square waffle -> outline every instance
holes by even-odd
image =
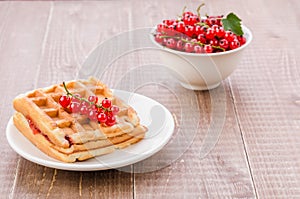
[[[142,126],[135,110],[120,99],[112,94],[111,90],[104,84],[95,78],[90,78],[87,80],[77,80],[66,82],[66,86],[71,93],[80,95],[85,98],[91,95],[96,95],[100,101],[105,98],[111,99],[113,105],[119,106],[119,111],[116,117],[116,124],[112,126],[108,126],[91,120],[86,116],[78,113],[72,113],[67,109],[62,108],[58,102],[60,97],[66,93],[63,84],[58,84],[45,88],[40,88],[18,96],[14,99],[13,104],[16,111],[13,117],[14,124],[25,137],[26,137],[42,151],[53,158],[66,162],[82,161],[97,156],[114,152],[117,149],[121,149],[138,142],[144,138],[147,128]]]

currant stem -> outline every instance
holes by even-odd
[[[197,11],[198,17],[202,16],[200,15],[200,11],[203,6],[205,6],[205,3],[203,3],[199,5],[196,11]]]
[[[182,11],[182,17],[183,15],[183,14],[185,11],[187,7],[188,6],[184,6],[183,10]]]
[[[204,27],[209,28],[210,28],[210,26],[203,22],[199,22],[195,24],[197,25],[204,26]]]

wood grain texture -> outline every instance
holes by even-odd
[[[0,163],[0,185],[1,198],[300,198],[300,151],[299,142],[300,119],[299,44],[299,40],[291,36],[300,34],[299,17],[299,2],[294,0],[288,1],[258,1],[247,0],[242,3],[236,0],[222,1],[207,1],[203,13],[223,14],[233,10],[253,32],[254,40],[247,50],[247,54],[234,74],[217,89],[209,92],[190,92],[179,89],[163,68],[156,67],[159,61],[157,52],[149,50],[134,52],[116,59],[102,75],[103,81],[114,87],[132,90],[155,99],[166,106],[172,113],[177,122],[174,136],[165,148],[155,156],[138,164],[129,166],[120,170],[112,170],[93,172],[72,172],[53,169],[37,165],[18,156],[9,146],[5,137],[6,124],[13,112],[11,101],[18,93],[75,78],[79,72],[82,64],[91,50],[101,43],[123,32],[145,27],[152,27],[163,19],[178,14],[184,5],[194,9],[201,2],[191,1],[142,1],[135,0],[131,1],[50,1],[0,2],[0,70],[1,78],[0,91],[3,95],[0,102],[1,145],[2,159]],[[222,121],[225,120],[216,144],[208,154],[203,155],[204,144],[214,144],[213,120]],[[183,122],[187,115],[181,115],[181,108],[190,106],[198,110],[198,115]],[[177,140],[181,136],[194,136],[188,147]],[[182,134],[179,129],[184,127],[197,134]],[[119,46],[113,46],[107,49],[107,53],[112,53]],[[138,172],[156,167],[157,170],[145,173]],[[179,147],[184,147],[184,153],[178,155]],[[179,104],[180,99],[186,104]],[[223,108],[226,115],[222,115]]]
[[[16,155],[9,146],[6,140],[5,133],[6,125],[13,112],[11,103],[15,95],[23,90],[33,89],[33,83],[28,79],[33,79],[36,74],[36,67],[38,63],[42,41],[44,36],[45,26],[48,16],[49,4],[44,4],[38,3],[33,7],[28,7],[25,11],[24,8],[25,4],[21,3],[17,4],[12,2],[1,2],[0,5],[1,12],[0,17],[1,17],[0,42],[1,55],[0,62],[1,82],[2,81],[0,90],[3,94],[1,100],[0,106],[1,122],[1,149],[2,157],[0,173],[1,173],[1,185],[0,187],[2,198],[15,197],[20,194],[20,196],[30,196],[30,192],[20,190],[24,190],[22,185],[28,185],[35,182],[34,179],[41,177],[41,172],[43,168],[29,162]],[[24,184],[22,182],[23,177],[32,179]],[[33,192],[37,192],[34,186],[30,187]],[[26,169],[30,166],[31,170]],[[41,16],[38,18],[35,16],[37,15]],[[28,15],[28,13],[32,13],[32,15]]]
[[[294,2],[278,1],[274,4],[275,3],[257,2],[257,6],[266,8],[258,12],[262,20],[254,21],[249,21],[249,26],[252,27],[255,37],[251,48],[249,48],[248,57],[244,59],[242,68],[239,68],[231,78],[231,84],[235,105],[245,144],[258,196],[262,198],[300,198],[300,170],[299,123],[300,107],[297,103],[299,97],[300,84],[299,79],[300,75],[299,70],[299,41],[288,38],[287,34],[290,35],[298,35],[300,31],[297,6],[299,9],[299,3]],[[258,14],[255,8],[249,8],[249,15]],[[287,22],[282,18],[287,18],[292,19]]]

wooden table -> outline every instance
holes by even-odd
[[[182,124],[182,118],[177,118],[177,132],[181,125],[197,132],[188,136],[194,136],[189,146],[168,165],[151,172],[135,172],[133,164],[129,173],[115,169],[93,172],[85,172],[65,171],[44,167],[23,159],[10,148],[5,136],[6,125],[13,113],[12,100],[19,93],[71,79],[76,76],[90,51],[100,43],[121,33],[139,28],[152,27],[161,20],[180,13],[184,5],[194,9],[200,2],[192,1],[155,0],[149,1],[135,1],[62,1],[34,1],[0,2],[0,65],[1,83],[0,90],[2,94],[0,106],[1,128],[1,137],[0,188],[1,198],[273,198],[300,198],[300,72],[299,67],[300,35],[299,16],[300,2],[295,0],[262,1],[252,0],[207,1],[203,12],[219,14],[236,12],[253,32],[254,40],[246,50],[246,55],[235,72],[217,90],[196,92],[179,89],[176,94],[194,96],[197,101],[190,106],[196,106],[198,125],[188,127],[189,122],[195,123],[194,117]],[[115,85],[120,71],[143,64],[147,56],[129,56],[119,59],[103,78],[108,85]],[[174,113],[174,119],[178,113],[178,104],[172,101],[170,92],[154,85],[139,89],[139,92],[163,103]],[[209,130],[214,120],[221,123],[222,127],[216,139],[210,141],[216,144],[203,155],[203,143],[208,142]],[[223,104],[220,110],[225,110],[224,115],[213,107],[213,102]],[[168,153],[164,153],[164,148],[161,153],[168,159]],[[153,72],[149,76],[159,76]],[[172,146],[177,146],[173,141]]]

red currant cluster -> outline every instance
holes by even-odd
[[[198,15],[191,12],[183,12],[182,16],[175,20],[176,19],[163,20],[163,22],[157,25],[156,29],[155,40],[162,45],[175,50],[182,51],[190,53],[213,53],[231,50],[235,49],[246,43],[246,38],[241,35],[237,35],[229,30],[225,30],[222,23],[223,16],[208,16],[204,19],[201,19],[200,14],[198,9]]]
[[[112,105],[112,104],[111,100],[107,99],[108,98],[103,99],[101,103],[97,105],[98,101],[98,97],[93,95],[89,96],[88,99],[83,98],[78,94],[73,94],[69,92],[64,83],[63,82],[66,92],[67,90],[67,94],[60,97],[59,100],[60,105],[64,108],[68,108],[72,113],[80,113],[80,114],[88,116],[90,120],[95,121],[97,121],[102,124],[106,124],[108,126],[112,126],[116,123],[116,119],[115,115],[119,112],[119,107]]]

